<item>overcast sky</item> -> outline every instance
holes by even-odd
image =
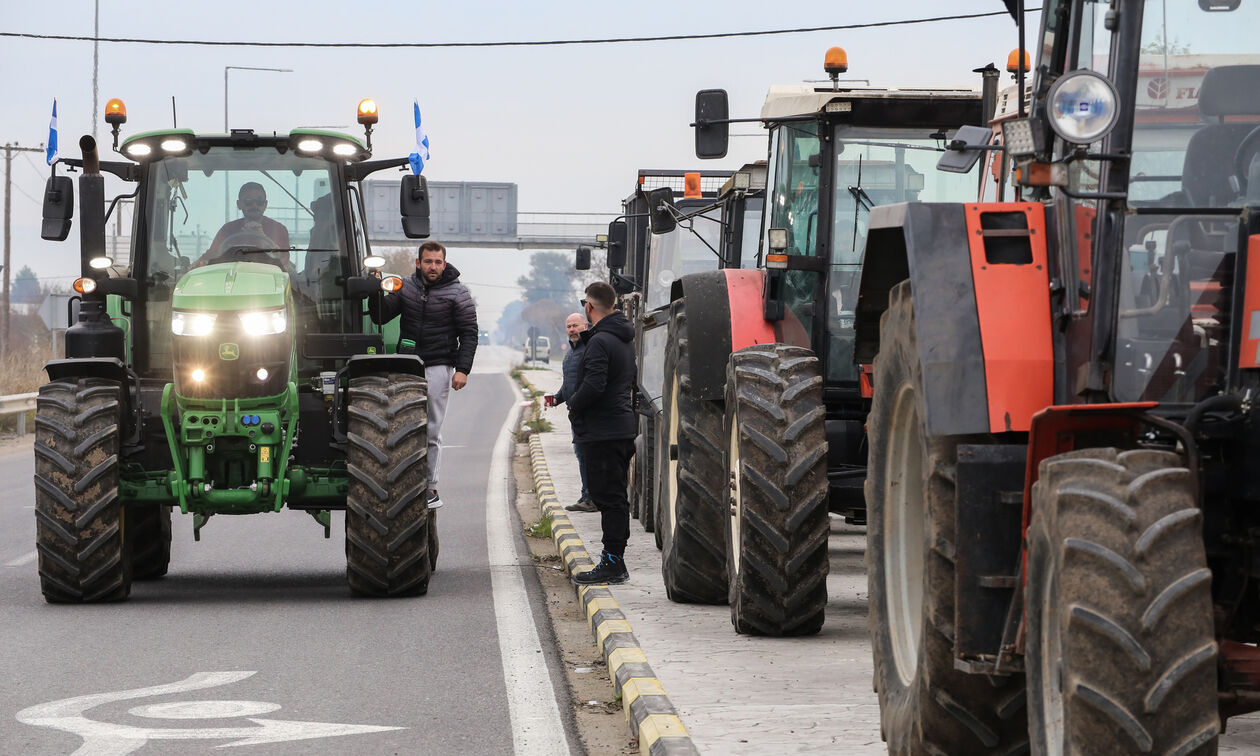
[[[696,167],[690,123],[696,89],[720,87],[730,91],[732,117],[756,117],[768,86],[823,78],[823,53],[834,44],[847,48],[851,76],[879,85],[980,86],[972,70],[992,61],[1001,67],[1017,36],[1010,16],[895,27],[728,39],[537,47],[375,50],[166,46],[108,43],[99,44],[99,106],[111,97],[123,97],[130,116],[124,134],[170,127],[172,95],[177,99],[179,126],[210,132],[223,131],[225,65],[289,68],[293,73],[230,72],[230,127],[283,132],[298,126],[344,126],[355,133],[354,111],[359,98],[374,97],[382,115],[374,136],[375,157],[407,155],[413,143],[410,103],[418,97],[431,143],[430,181],[502,181],[518,183],[520,211],[614,212],[631,189],[636,169]],[[101,0],[101,37],[255,41],[383,42],[404,41],[445,42],[596,38],[778,29],[872,22],[1004,10],[999,0],[856,2],[852,0],[741,0],[641,3],[448,1],[439,3],[224,0],[202,3]],[[92,42],[0,38],[0,142],[34,147],[45,141],[53,96],[58,97],[62,155],[77,156],[77,138],[92,131]],[[61,245],[39,240],[39,200],[47,173],[42,155],[25,153],[14,159],[12,271],[29,264],[41,278],[74,277],[78,271],[77,234]],[[65,0],[56,4],[0,0],[0,31],[92,36],[92,0]],[[525,267],[529,252],[480,253],[462,250],[452,256],[474,288],[491,329],[501,306],[517,296],[510,287]],[[728,169],[765,156],[764,132],[755,124],[736,124],[732,144],[729,158],[705,166]],[[101,122],[97,138],[108,148],[108,128]]]

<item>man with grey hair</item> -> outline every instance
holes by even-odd
[[[571,579],[577,585],[620,584],[629,580],[623,557],[629,536],[629,505],[626,491],[629,465],[638,428],[631,402],[635,378],[634,328],[622,313],[615,309],[616,293],[607,282],[598,281],[587,286],[582,304],[591,327],[580,334],[580,341],[586,346],[580,360],[578,387],[567,400],[571,424],[589,475],[590,495],[600,513],[604,549],[599,563],[591,570],[574,574]]]
[[[585,348],[579,335],[588,328],[586,317],[583,313],[572,313],[566,319],[565,327],[569,342],[569,348],[563,359],[562,368],[563,382],[557,393],[544,397],[544,406],[553,407],[565,402],[576,391],[580,377],[580,361]],[[570,511],[593,512],[598,511],[590,498],[587,483],[587,474],[583,459],[582,448],[574,436],[573,446],[578,465],[581,483],[581,489],[579,501],[564,508]]]

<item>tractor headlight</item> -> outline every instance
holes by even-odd
[[[284,333],[287,325],[286,311],[282,309],[246,312],[239,314],[242,327],[246,334],[253,336],[259,336]]]
[[[1063,75],[1050,89],[1047,95],[1051,127],[1065,141],[1075,144],[1088,144],[1106,136],[1114,127],[1118,119],[1118,96],[1114,87],[1105,77],[1091,71],[1082,70]]]
[[[176,311],[172,315],[172,321],[171,325],[173,334],[184,336],[207,336],[213,331],[217,316],[216,313],[200,313]]]

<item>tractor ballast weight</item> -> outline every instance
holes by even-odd
[[[100,162],[92,137],[82,139],[83,159],[58,161],[82,168],[78,191],[82,277],[74,283],[83,300],[66,336],[67,359],[50,361],[36,411],[36,514],[41,584],[47,601],[77,603],[126,598],[133,580],[160,577],[169,565],[171,509],[192,515],[195,538],[214,515],[305,510],[329,533],[331,510],[346,509],[347,579],[354,592],[375,597],[424,594],[438,549],[434,519],[427,506],[427,401],[423,365],[416,355],[397,354],[363,313],[362,299],[396,289],[400,278],[380,279],[366,245],[361,186],[351,185],[376,170],[404,166],[407,159],[368,161],[371,152],[351,136],[309,129],[267,136],[240,129],[225,135],[199,135],[184,129],[140,134],[125,140],[119,150],[131,161]],[[105,252],[105,222],[120,198],[106,208],[101,170],[136,184],[133,243],[126,260],[113,260]],[[45,238],[66,238],[75,191],[54,168],[45,195]],[[428,234],[428,198],[424,177],[408,176],[402,182],[399,207],[405,234],[414,238]],[[202,229],[223,224],[213,241]]]

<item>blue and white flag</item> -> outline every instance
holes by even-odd
[[[409,156],[409,161],[414,174],[419,175],[430,157],[429,146],[429,139],[422,126],[420,108],[417,99],[414,103],[414,115],[416,134],[416,145],[414,150]]]
[[[57,139],[58,135],[57,120],[57,103],[55,97],[52,109],[52,114],[49,127],[49,134],[47,143],[46,160],[48,165],[51,165],[56,157],[58,149],[58,144]]]

